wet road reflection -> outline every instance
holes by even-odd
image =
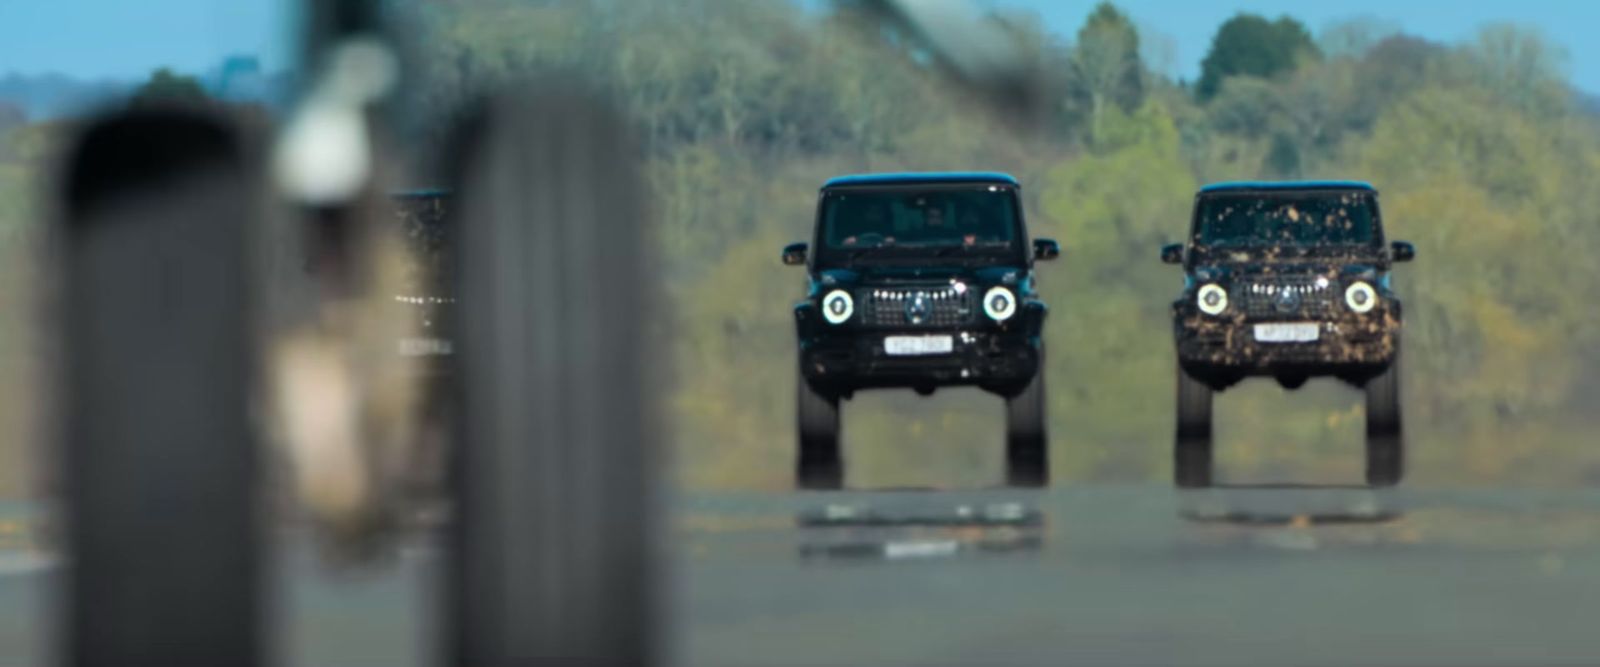
[[[834,503],[803,510],[796,515],[796,525],[801,535],[798,552],[802,560],[879,560],[888,561],[1010,554],[1038,551],[1044,546],[1045,514],[1033,505],[1015,501],[993,502],[942,502],[935,497],[919,499],[914,503]]]

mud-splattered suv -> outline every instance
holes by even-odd
[[[1058,256],[1060,247],[1049,239],[1028,240],[1016,179],[1000,173],[924,173],[847,176],[828,181],[821,190],[812,243],[795,243],[783,249],[784,264],[808,266],[807,295],[793,309],[798,340],[798,482],[808,488],[834,488],[842,482],[839,402],[861,389],[909,388],[925,395],[945,386],[975,386],[1005,398],[1007,406],[1007,470],[1012,485],[1041,485],[1048,477],[1042,331],[1047,309],[1035,293],[1033,262]]]
[[[1178,364],[1175,481],[1181,487],[1210,486],[1212,475],[1212,394],[1251,376],[1269,376],[1288,389],[1296,389],[1312,377],[1333,376],[1366,391],[1367,482],[1377,487],[1398,484],[1403,472],[1403,444],[1399,384],[1401,304],[1392,290],[1390,271],[1393,263],[1412,260],[1415,247],[1401,240],[1386,244],[1376,189],[1361,182],[1220,183],[1203,188],[1196,198],[1188,242],[1162,247],[1163,262],[1183,265],[1186,285],[1172,307]]]

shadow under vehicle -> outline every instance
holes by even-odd
[[[1178,516],[1186,521],[1202,524],[1226,524],[1242,526],[1347,525],[1380,524],[1396,521],[1404,516],[1405,507],[1395,488],[1374,489],[1365,485],[1307,484],[1219,484],[1203,489],[1188,489],[1178,491]]]
[[[798,481],[806,488],[836,488],[842,483],[839,402],[864,389],[910,388],[926,396],[941,387],[975,386],[1007,400],[1007,466],[1009,483],[1026,486],[1044,485],[1048,471],[1042,330],[1047,310],[1034,289],[1033,262],[1058,257],[1060,247],[1050,239],[1028,240],[1016,179],[997,173],[915,173],[848,176],[829,180],[821,190],[812,243],[793,243],[783,250],[784,264],[808,266],[807,296],[793,308],[798,342]]]
[[[1212,395],[1252,376],[1272,377],[1285,389],[1297,389],[1311,377],[1335,377],[1366,392],[1367,483],[1378,487],[1398,484],[1403,472],[1403,446],[1399,380],[1402,308],[1391,284],[1391,265],[1413,259],[1415,247],[1400,240],[1386,245],[1376,189],[1363,182],[1215,183],[1197,194],[1188,243],[1163,246],[1161,256],[1165,263],[1183,265],[1184,290],[1172,307],[1177,359],[1177,418],[1174,449],[1175,481],[1180,487],[1205,487],[1212,482]]]

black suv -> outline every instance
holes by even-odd
[[[798,483],[807,488],[834,488],[842,484],[839,401],[862,389],[909,388],[925,395],[945,386],[976,386],[1007,399],[1007,473],[1011,484],[1033,486],[1047,482],[1047,439],[1041,332],[1047,310],[1035,293],[1032,261],[1057,257],[1060,247],[1051,239],[1028,240],[1016,179],[997,173],[923,173],[845,176],[828,181],[821,190],[812,244],[796,243],[783,248],[784,264],[808,266],[808,295],[793,308],[798,339]]]
[[[1297,389],[1311,377],[1332,376],[1366,391],[1367,482],[1375,487],[1398,484],[1402,474],[1403,447],[1398,378],[1402,305],[1391,289],[1391,264],[1412,260],[1416,249],[1404,241],[1386,245],[1376,189],[1361,182],[1287,182],[1283,183],[1225,183],[1204,187],[1197,196],[1188,243],[1164,246],[1161,260],[1185,267],[1184,293],[1172,306],[1178,365],[1175,482],[1184,488],[1209,486],[1212,473],[1212,394],[1251,376],[1272,376],[1286,389]]]

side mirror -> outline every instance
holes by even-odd
[[[792,266],[803,265],[807,262],[807,257],[808,243],[793,243],[784,247],[782,254],[782,262],[786,265]]]
[[[1416,252],[1413,244],[1405,241],[1394,241],[1391,245],[1393,262],[1407,262],[1413,260]]]
[[[1053,260],[1060,256],[1060,248],[1058,243],[1052,239],[1043,238],[1033,239],[1033,255],[1036,260]]]
[[[1183,244],[1166,244],[1161,249],[1161,262],[1168,264],[1181,264],[1183,260],[1184,247]]]

